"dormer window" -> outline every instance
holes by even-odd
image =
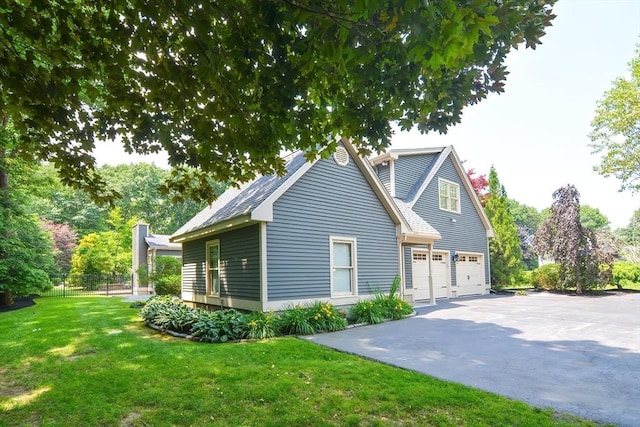
[[[439,178],[439,205],[441,210],[443,210],[456,213],[460,213],[460,198],[459,185],[453,182]]]

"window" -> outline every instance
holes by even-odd
[[[206,247],[206,262],[207,276],[206,283],[208,295],[220,295],[220,245],[219,240],[215,240],[207,242]]]
[[[469,257],[469,262],[475,262],[475,263],[479,262],[479,257],[477,256],[469,256],[468,259]]]
[[[432,261],[443,261],[443,255],[441,254],[432,254]]]
[[[427,258],[427,253],[413,253],[413,261],[425,261],[429,258]]]
[[[441,179],[439,179],[439,199],[440,209],[458,213],[460,213],[459,198],[459,185],[455,183]]]
[[[338,238],[330,237],[331,277],[331,283],[332,295],[337,296],[349,296],[357,294],[356,287],[357,280],[356,269],[356,240],[349,238]]]

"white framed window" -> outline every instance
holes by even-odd
[[[207,274],[206,278],[207,294],[216,296],[220,296],[220,244],[219,240],[213,240],[206,243],[206,266]]]
[[[441,254],[432,254],[432,261],[443,261],[443,255]]]
[[[456,213],[460,213],[460,199],[459,185],[453,182],[445,180],[441,178],[439,180],[439,203],[440,209]]]
[[[347,237],[338,237],[330,236],[331,291],[332,296],[350,296],[357,295],[357,256],[356,239]]]

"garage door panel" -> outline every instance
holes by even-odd
[[[413,300],[421,300],[430,298],[429,280],[429,265],[428,252],[424,252],[414,251],[412,257]],[[432,253],[432,265],[433,271],[432,278],[435,298],[445,298],[449,296],[447,279],[448,269],[446,261],[446,254]]]
[[[457,296],[483,294],[485,293],[485,281],[483,257],[481,255],[469,254],[458,254],[458,259],[456,262],[456,285]]]

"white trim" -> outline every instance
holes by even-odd
[[[334,236],[330,235],[329,238],[330,273],[330,284],[331,298],[337,298],[342,299],[359,295],[358,294],[358,285],[357,262],[357,239],[354,237]],[[351,284],[352,288],[350,293],[340,293],[334,292],[333,274],[334,266],[334,258],[333,253],[334,243],[345,243],[350,245],[351,251]],[[339,266],[343,268],[345,266]]]
[[[461,193],[460,188],[461,188],[460,184],[444,178],[438,176],[438,205],[440,210],[448,212],[453,213],[461,214]],[[441,184],[446,184],[447,186],[451,186],[456,188],[457,198],[457,210],[450,209],[450,202],[447,203],[447,207],[443,209],[441,202]],[[446,197],[448,201],[451,199],[449,190]]]
[[[395,162],[393,159],[389,161],[389,165],[390,185],[390,193],[391,197],[396,197],[395,180]]]
[[[299,179],[319,160],[317,159],[312,162],[306,162],[297,170],[283,183],[264,200],[260,205],[253,209],[250,215],[251,219],[257,221],[262,221],[273,222],[273,204]]]
[[[260,249],[259,253],[260,259],[260,282],[261,298],[260,304],[262,310],[265,310],[266,304],[268,300],[268,279],[267,244],[267,222],[260,222]]]
[[[221,289],[221,282],[220,259],[221,252],[220,243],[220,239],[214,239],[206,242],[205,247],[205,269],[206,277],[205,275],[206,291],[207,295],[210,296],[219,297]],[[210,266],[210,247],[217,246],[218,250],[218,264],[216,268],[218,272],[218,286],[219,288],[217,292],[214,292],[213,285],[210,278],[210,270],[212,269]]]
[[[177,243],[181,243],[186,241],[190,241],[205,237],[222,232],[228,231],[248,225],[252,222],[249,215],[243,215],[226,221],[221,222],[205,228],[192,232],[188,232],[178,236],[174,236],[170,237],[170,241]]]
[[[356,296],[337,298],[318,298],[292,299],[273,301],[269,301],[264,308],[263,311],[267,311],[271,310],[278,311],[286,309],[292,305],[296,306],[297,305],[304,306],[308,304],[313,304],[318,302],[329,303],[337,307],[353,305],[360,301],[375,298],[375,294],[369,294],[361,296]]]
[[[182,292],[182,299],[187,302],[206,304],[214,306],[218,306],[241,309],[245,310],[258,311],[262,309],[262,305],[259,301],[255,301],[228,297],[220,297],[210,296],[189,292]]]
[[[450,146],[443,149],[440,154],[431,168],[427,176],[421,184],[413,199],[409,202],[409,206],[412,208],[425,190],[428,185],[433,179],[436,175],[442,165],[452,150],[452,146]]]

